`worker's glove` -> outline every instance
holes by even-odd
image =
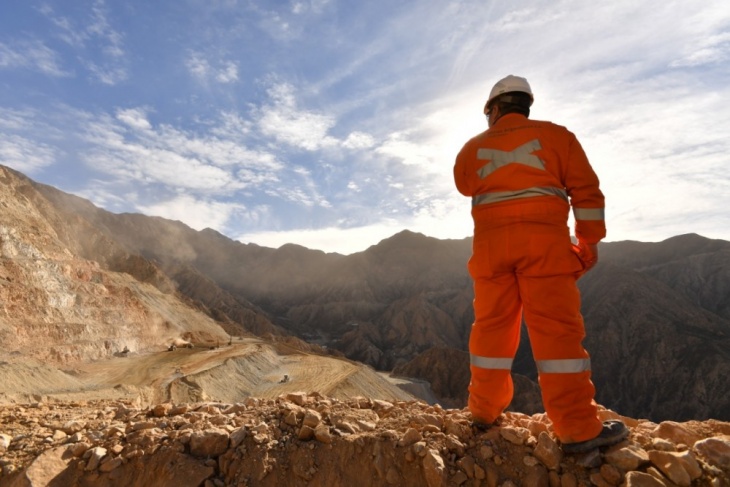
[[[579,239],[577,245],[573,245],[573,250],[577,255],[583,264],[584,268],[581,275],[593,268],[598,261],[598,244],[589,244]]]

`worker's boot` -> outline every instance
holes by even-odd
[[[568,454],[581,453],[585,453],[600,447],[612,446],[626,439],[629,434],[629,430],[623,422],[617,420],[603,421],[603,428],[600,434],[593,439],[580,442],[569,443],[565,443],[561,445],[562,450]]]

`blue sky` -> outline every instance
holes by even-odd
[[[275,247],[291,242],[328,252],[358,252],[406,228],[439,238],[462,238],[471,235],[470,202],[455,190],[451,173],[455,155],[466,140],[487,127],[481,110],[492,84],[509,73],[528,78],[536,95],[531,117],[565,125],[578,136],[600,178],[607,201],[608,241],[628,240],[655,241],[690,232],[730,241],[730,11],[725,0],[681,1],[435,1],[126,0],[3,0],[0,4],[0,163],[21,171],[33,179],[80,196],[114,213],[137,212],[181,221],[198,230],[209,227],[242,242]]]

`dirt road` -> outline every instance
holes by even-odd
[[[413,396],[367,366],[342,359],[302,352],[280,344],[273,344],[256,338],[246,338],[215,346],[187,348],[149,353],[130,353],[105,360],[79,364],[72,371],[74,383],[56,391],[46,389],[46,395],[66,400],[82,397],[89,399],[108,399],[138,397],[143,405],[168,401],[179,402],[214,401],[237,402],[247,397],[272,398],[295,391],[313,392],[344,399],[364,394],[375,399],[398,400],[412,400]],[[28,389],[35,390],[29,382]],[[32,376],[25,380],[32,382]]]

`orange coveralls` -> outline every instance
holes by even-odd
[[[531,120],[520,114],[511,113],[503,116],[489,129],[468,141],[457,156],[454,171],[455,184],[461,193],[472,198],[472,214],[474,222],[473,254],[468,264],[475,291],[474,307],[475,319],[470,336],[471,377],[468,406],[475,419],[487,423],[493,423],[513,399],[511,368],[518,346],[523,313],[538,371],[544,406],[559,439],[564,443],[584,441],[596,437],[602,429],[594,399],[595,389],[590,378],[590,357],[582,345],[585,334],[583,319],[580,312],[580,297],[576,282],[584,265],[572,248],[567,220],[571,204],[574,212],[576,237],[587,243],[596,244],[605,236],[604,201],[597,177],[576,137],[564,127],[548,122]]]

